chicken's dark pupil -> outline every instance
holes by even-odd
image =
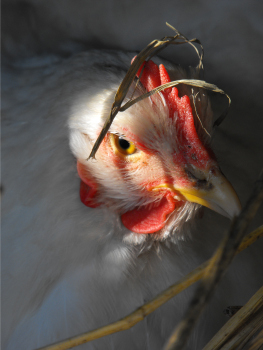
[[[119,138],[119,143],[120,147],[124,150],[127,150],[130,146],[130,145],[129,141],[125,140],[126,139]]]

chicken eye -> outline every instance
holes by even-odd
[[[120,147],[124,150],[126,150],[124,151],[128,150],[131,146],[130,142],[122,138],[119,138],[118,142]]]
[[[113,140],[113,144],[115,149],[116,149],[123,155],[130,155],[134,153],[135,153],[136,149],[135,144],[130,141],[129,141],[124,138],[117,135],[113,135],[113,133],[111,136]]]

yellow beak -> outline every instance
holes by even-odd
[[[217,170],[215,174],[206,176],[207,180],[200,182],[205,185],[200,185],[197,177],[196,180],[198,181],[193,181],[193,185],[190,187],[180,187],[175,184],[171,186],[170,184],[166,184],[160,185],[154,188],[154,190],[158,188],[169,188],[171,191],[176,193],[175,198],[192,202],[200,204],[209,208],[222,215],[227,217],[231,219],[235,216],[238,215],[241,209],[241,205],[238,197],[235,191],[230,183],[221,172],[220,170]]]

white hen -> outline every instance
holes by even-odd
[[[182,121],[180,112],[173,110],[173,117],[169,117],[169,100],[161,94],[142,101],[116,117],[108,135],[99,149],[95,160],[85,161],[109,111],[116,91],[135,54],[107,51],[90,51],[65,60],[54,57],[31,60],[15,67],[7,66],[5,70],[3,98],[3,287],[2,295],[3,303],[2,341],[4,350],[29,350],[96,328],[123,317],[166,288],[207,258],[212,252],[227,221],[208,210],[203,220],[193,219],[199,206],[187,200],[204,204],[231,216],[238,211],[238,201],[230,185],[220,173],[199,122],[195,120],[198,137],[192,124],[190,137],[185,126],[178,127]],[[184,313],[192,288],[169,302],[132,329],[77,347],[81,349],[161,349],[173,328]],[[238,270],[233,268],[189,341],[189,349],[200,349],[224,322],[223,309],[229,305],[243,305],[261,284],[251,274],[239,258]],[[211,129],[211,112],[207,98],[201,94],[199,112],[207,129]],[[81,195],[86,207],[80,200],[76,161],[69,149],[67,121],[69,120],[71,148],[78,161],[78,171],[82,181]],[[172,78],[181,78],[185,74],[182,69],[169,67]],[[196,155],[204,155],[205,162],[196,163]],[[192,161],[188,150],[193,146]],[[144,89],[142,85],[136,93],[140,94]],[[229,199],[220,197],[224,192]]]

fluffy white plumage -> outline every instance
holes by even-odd
[[[5,68],[3,99],[3,247],[3,314],[2,333],[3,349],[33,349],[106,324],[126,315],[166,288],[207,258],[220,238],[224,227],[228,226],[228,221],[209,211],[205,212],[205,218],[196,221],[194,226],[185,225],[181,240],[144,241],[144,235],[131,234],[121,223],[118,215],[113,208],[87,208],[79,201],[79,180],[76,170],[76,161],[69,150],[67,124],[70,119],[71,147],[80,160],[88,156],[90,148],[77,130],[85,131],[94,140],[112,101],[112,97],[134,55],[111,51],[90,51],[64,60],[53,57],[31,61],[28,68],[25,61],[23,65]],[[79,347],[77,349],[160,349],[185,310],[192,288],[169,302],[132,329]],[[225,279],[189,342],[189,349],[200,349],[224,321],[223,309],[229,305],[242,305],[260,285],[260,281],[250,274],[251,269],[244,258],[249,252],[237,259],[238,264]],[[125,184],[116,179],[112,169],[107,173],[98,166],[100,159],[95,162],[91,161],[90,166],[94,168],[107,190],[105,196],[128,201],[122,194],[128,193],[132,201],[137,199]],[[120,116],[112,130],[114,132],[119,123],[127,123],[138,131],[137,114],[127,118],[127,114]],[[142,115],[151,107],[149,101],[143,101],[143,107],[135,107],[135,112],[142,108]],[[113,187],[122,186],[120,199]],[[253,268],[257,270],[257,256],[254,252]],[[138,125],[150,122],[144,117]]]

